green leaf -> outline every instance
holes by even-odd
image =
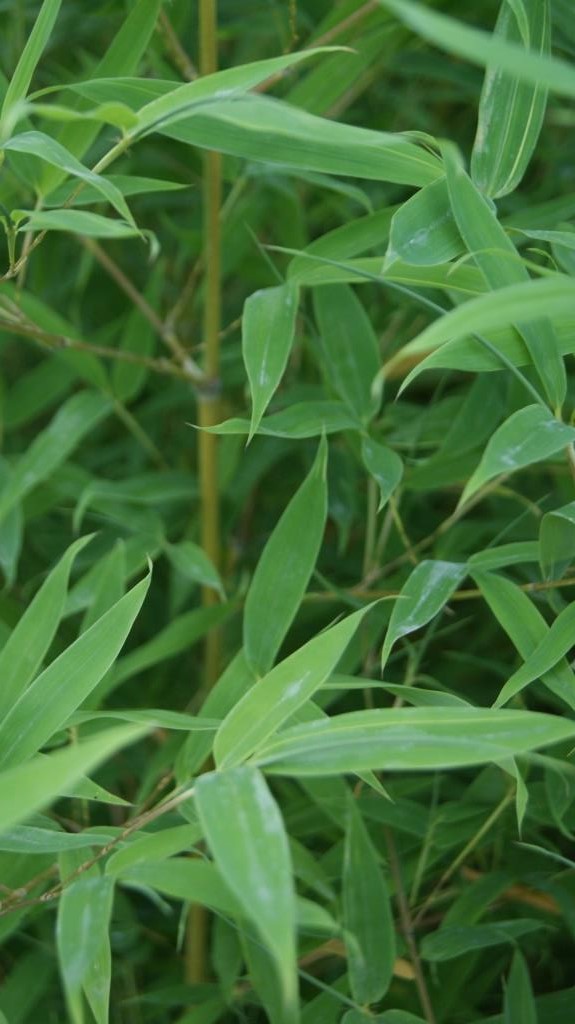
[[[299,777],[329,775],[367,770],[382,771],[428,771],[495,762],[575,736],[575,723],[555,716],[532,712],[456,707],[405,708],[351,712],[289,728],[269,740],[258,752],[253,761],[268,773]]]
[[[368,608],[354,613],[314,638],[275,667],[244,695],[228,714],[217,733],[214,745],[214,756],[219,767],[224,768],[236,765],[246,758],[312,697],[334,670]]]
[[[95,737],[81,742],[49,756],[39,756],[24,764],[20,764],[0,773],[0,830],[6,830],[25,820],[36,811],[46,807],[89,772],[118,750],[142,737],[148,730],[140,726],[124,726],[101,732]]]
[[[190,851],[203,835],[203,829],[198,825],[186,824],[160,830],[156,834],[141,835],[133,842],[118,850],[107,860],[105,868],[106,874],[113,875],[124,872],[138,864],[148,864],[157,860],[162,861],[169,857],[179,853]]]
[[[489,287],[495,290],[507,285],[529,281],[529,275],[515,248],[499,223],[490,204],[475,186],[460,164],[456,148],[447,142],[442,148],[445,164],[449,198],[458,229]],[[531,356],[533,363],[554,408],[560,407],[565,397],[566,387],[566,374],[554,330],[544,317],[540,322],[523,324],[519,322],[517,328],[523,339]]]
[[[368,423],[376,413],[380,403],[380,397],[372,392],[372,386],[380,368],[380,359],[377,339],[370,321],[359,299],[347,284],[322,286],[314,291],[314,308],[319,331],[320,348],[322,356],[322,367],[334,389],[359,420]]]
[[[0,676],[2,683],[0,690],[0,721],[4,718],[26,689],[45,656],[54,637],[64,611],[69,576],[74,559],[92,538],[84,536],[70,546],[46,579],[18,622],[0,653]]]
[[[147,49],[155,29],[162,0],[138,0],[130,5],[129,11],[122,20],[120,27],[103,57],[91,73],[93,78],[128,75],[135,71]],[[82,157],[98,134],[100,128],[92,122],[87,121],[64,125],[59,137],[61,144],[78,157]],[[41,177],[42,195],[50,195],[65,176],[55,167],[46,166]],[[119,97],[113,93],[109,100],[116,101]],[[86,105],[80,102],[79,109]]]
[[[440,179],[424,187],[399,207],[392,219],[388,248],[384,265],[389,268],[397,258],[410,265],[430,265],[446,263],[460,255],[465,247],[452,213],[445,177]]]
[[[109,931],[114,889],[113,879],[94,872],[65,886],[59,902],[56,935],[58,958],[66,992],[68,1004],[74,1021],[82,1024],[84,1018],[82,1008],[82,990],[87,988],[91,996],[97,1024],[107,1024],[111,974],[111,961]]]
[[[63,210],[28,211],[13,211],[14,215],[25,218],[18,228],[18,233],[24,233],[28,231],[57,231],[68,232],[89,237],[110,239],[142,237],[142,233],[135,227],[125,221],[111,218],[87,211],[67,209]]]
[[[205,553],[203,549],[191,541],[185,540],[175,544],[167,544],[165,550],[167,558],[176,571],[189,581],[201,584],[217,591],[221,598],[224,599],[223,585],[220,577],[212,562]]]
[[[295,932],[296,922],[295,897],[289,847],[281,815],[262,775],[255,769],[243,766],[228,771],[205,774],[196,782],[196,802],[209,846],[222,875],[248,919],[252,922],[275,961],[280,979],[287,1019],[295,1019],[297,999],[297,977]]]
[[[195,112],[194,108],[214,104],[228,97],[238,97],[259,85],[270,77],[280,74],[300,62],[325,53],[333,52],[334,48],[325,47],[300,51],[223,70],[194,80],[171,90],[166,94],[149,102],[139,110],[137,127],[132,134],[140,134],[164,129],[178,121],[188,117]]]
[[[380,491],[379,512],[384,507],[399,485],[403,475],[403,463],[401,459],[392,449],[378,443],[368,436],[362,439],[361,455],[363,463],[367,471],[377,482]]]
[[[6,586],[11,588],[16,578],[18,562],[21,552],[23,536],[23,516],[21,506],[17,503],[6,516],[0,525],[0,567],[4,576]],[[4,458],[0,456],[0,494],[7,485],[10,474],[9,464]]]
[[[486,71],[479,108],[477,132],[472,153],[471,166],[473,180],[485,194],[496,198],[512,192],[521,181],[538,140],[546,108],[547,90],[536,84],[526,82],[504,71],[495,61]],[[529,62],[533,53],[546,55],[550,54],[550,13],[548,0],[523,0],[521,7],[526,23],[523,29],[518,20],[515,5],[511,0],[503,0],[495,28],[493,37],[522,46],[525,51],[525,62]]]
[[[134,587],[89,629],[51,663],[36,679],[20,697],[0,725],[0,765],[7,766],[20,763],[36,752],[59,730],[95,687],[114,662],[129,633],[146,595],[150,581],[150,574]]]
[[[519,410],[513,414],[498,428],[489,441],[478,466],[467,482],[460,499],[460,505],[466,501],[482,487],[497,476],[510,473],[548,458],[574,442],[575,438],[575,428],[566,425],[555,419],[549,411],[540,405],[530,405]]]
[[[466,575],[468,570],[464,564],[435,560],[424,560],[415,567],[400,592],[392,612],[382,651],[382,670],[384,668],[394,643],[400,638],[427,624],[444,606]]]
[[[483,596],[497,620],[508,635],[524,661],[528,660],[548,634],[549,628],[542,615],[526,594],[514,583],[494,573],[474,571],[473,576]],[[569,707],[575,709],[575,675],[565,660],[558,659],[558,663],[542,676],[542,680],[549,689],[567,703]]]
[[[443,14],[408,0],[377,0],[380,4],[390,10],[416,32],[443,50],[482,66],[492,65],[522,81],[547,88],[559,95],[575,97],[575,70],[565,61],[532,51],[526,60],[525,47],[463,24]]]
[[[467,337],[471,334],[484,334],[494,328],[509,327],[519,322],[523,324],[546,316],[550,319],[573,316],[573,289],[572,280],[565,275],[554,274],[545,278],[506,286],[471,299],[440,317],[400,350],[385,366],[388,373],[396,365],[421,354],[428,354],[448,342]],[[426,367],[422,363],[410,372],[402,386],[403,391]],[[517,359],[516,366],[528,362],[524,354]],[[473,348],[480,349],[482,344],[474,339]],[[501,370],[501,363],[493,367]]]
[[[495,702],[495,706],[499,707],[510,699],[531,682],[541,677],[554,668],[573,646],[573,630],[575,623],[575,603],[572,603],[561,611],[543,638],[529,656],[522,667],[513,674],[506,682]]]
[[[29,37],[22,52],[5,94],[0,115],[0,127],[4,136],[12,131],[12,118],[14,110],[26,97],[35,70],[50,37],[61,6],[61,0],[44,0]]]
[[[505,988],[503,1020],[503,1024],[538,1024],[539,1018],[534,998],[528,969],[525,961],[519,949],[515,949],[511,967]]]
[[[205,105],[186,121],[160,128],[161,133],[189,144],[261,162],[277,164],[299,169],[418,186],[426,185],[441,175],[441,164],[435,156],[410,142],[402,135],[374,131],[314,116],[275,99],[253,95],[231,100],[218,100]]]
[[[56,468],[62,464],[81,441],[111,410],[111,403],[107,397],[92,391],[84,391],[72,396],[63,404],[48,426],[36,436],[25,453],[16,460],[9,481],[0,494],[0,522],[14,506],[14,505],[53,473]]]
[[[99,175],[88,169],[58,142],[42,132],[30,131],[12,137],[1,144],[0,149],[33,156],[90,185],[100,193],[117,211],[124,220],[137,230],[135,223],[123,195],[110,180]]]
[[[350,800],[348,823],[346,833],[343,872],[343,923],[346,945],[351,989],[354,999],[361,1004],[374,1003],[383,998],[387,991],[392,978],[396,949],[394,924],[387,884],[363,821],[354,804]]]
[[[262,416],[278,386],[286,367],[294,337],[298,300],[298,289],[288,283],[276,287],[257,291],[248,298],[244,306],[242,321],[242,354],[249,382],[252,402],[252,414],[249,441],[258,429]]]
[[[537,562],[539,558],[539,546],[537,542],[525,541],[523,542],[514,542],[485,549],[472,554],[468,560],[470,570],[486,571],[503,568],[511,565]]]
[[[539,536],[539,558],[543,575],[547,579],[560,579],[575,555],[575,501],[552,511],[545,513],[541,520]]]
[[[530,934],[544,927],[542,922],[532,919],[515,919],[507,921],[498,921],[491,924],[461,925],[446,925],[424,938],[421,944],[421,954],[424,959],[433,962],[445,962],[474,951],[514,942],[523,935]]]
[[[250,666],[257,675],[265,675],[273,664],[282,643],[296,615],[315,566],[324,534],[327,512],[327,443],[322,439],[313,465],[307,477],[291,499],[269,538],[256,567],[246,599],[244,615],[243,636],[245,655]]]
[[[284,438],[302,439],[353,429],[358,430],[361,425],[343,403],[332,401],[316,401],[295,403],[284,410],[264,418],[260,423],[257,433],[261,435]],[[251,423],[245,419],[235,418],[205,429],[212,433],[223,435],[250,435]]]

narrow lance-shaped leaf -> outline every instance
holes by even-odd
[[[390,10],[416,32],[445,51],[467,59],[481,66],[495,65],[507,73],[515,76],[520,80],[544,87],[559,95],[575,97],[575,72],[569,62],[532,51],[526,60],[525,47],[464,24],[455,19],[410,0],[377,0],[380,4]]]
[[[272,669],[270,673],[249,690],[227,715],[218,732],[214,746],[214,755],[219,766],[226,767],[237,764],[246,758],[304,704],[308,701],[334,670],[367,610],[363,608],[314,638]]]
[[[348,823],[346,832],[343,873],[343,921],[351,989],[355,1000],[362,1005],[378,1002],[386,993],[392,977],[395,957],[395,932],[388,887],[378,859],[362,819],[354,804],[350,801]]]
[[[40,11],[36,19],[31,33],[26,43],[5,94],[0,117],[0,122],[3,134],[11,131],[11,115],[14,109],[26,96],[35,70],[51,34],[61,6],[61,0],[44,0]]]
[[[132,725],[113,728],[49,756],[39,756],[30,761],[0,773],[0,827],[2,831],[26,820],[31,814],[47,806],[81,780],[84,775],[92,770],[117,750],[135,741],[148,731],[146,727]]]
[[[362,439],[361,455],[365,468],[378,484],[380,495],[378,511],[381,511],[397,488],[403,476],[403,462],[396,452],[384,445],[378,443],[369,437]]]
[[[477,131],[472,154],[471,167],[473,179],[485,194],[496,198],[512,192],[522,179],[538,139],[546,107],[547,91],[544,87],[523,81],[503,70],[495,63],[487,67],[479,108]],[[523,27],[518,20],[516,5],[508,0],[503,0],[495,28],[494,37],[523,46],[526,52],[525,61],[530,62],[532,52],[548,55],[550,51],[551,20],[548,0],[523,0],[521,7],[526,23]]]
[[[247,299],[244,307],[242,321],[242,354],[249,382],[252,402],[252,412],[249,441],[257,431],[261,419],[282,378],[290,353],[294,335],[297,310],[298,292],[296,287],[289,283],[256,292]]]
[[[46,668],[14,705],[0,726],[0,766],[6,766],[20,763],[40,749],[66,722],[70,716],[91,692],[112,665],[125,641],[147,593],[150,579],[149,575],[134,587],[89,629]]]
[[[152,100],[139,110],[136,128],[129,134],[134,135],[165,128],[195,112],[193,108],[215,101],[234,96],[238,96],[255,88],[267,79],[278,74],[303,61],[322,54],[333,52],[334,48],[326,47],[299,51],[219,71],[210,75],[205,75],[183,85],[178,86],[165,95]]]
[[[420,186],[425,185],[441,176],[441,164],[437,157],[408,141],[402,135],[375,131],[314,116],[281,101],[262,96],[249,95],[235,100],[217,100],[205,105],[186,120],[159,129],[161,133],[189,144],[267,163],[274,163],[305,170]]]
[[[0,722],[14,705],[29,684],[50,647],[64,610],[70,571],[75,558],[92,538],[84,537],[72,544],[46,579],[15,627],[0,654]]]
[[[543,676],[556,665],[568,652],[572,648],[575,624],[575,603],[572,603],[561,611],[541,641],[525,662],[523,666],[508,679],[495,702],[495,706],[499,707],[534,680]]]
[[[463,564],[432,560],[425,560],[417,565],[402,588],[394,606],[391,616],[382,651],[382,670],[384,668],[394,643],[400,638],[427,624],[444,606],[467,573],[467,567]]]
[[[165,549],[167,558],[175,570],[192,582],[201,584],[217,591],[220,597],[224,597],[222,581],[212,562],[201,547],[191,541],[185,540],[175,544],[167,544]]]
[[[360,301],[353,290],[346,284],[320,286],[314,293],[314,307],[319,330],[319,340],[322,357],[322,366],[331,384],[361,422],[368,422],[378,410],[379,396],[372,393],[372,385],[380,369],[380,359],[377,339],[370,321]]]
[[[468,500],[485,484],[501,474],[507,474],[548,458],[575,441],[575,429],[560,422],[545,408],[539,405],[531,405],[521,409],[508,418],[497,430],[490,439],[478,466],[467,482],[460,499],[460,504]]]
[[[315,565],[324,533],[327,511],[327,443],[323,437],[313,465],[308,475],[287,506],[262,552],[246,598],[243,629],[245,653],[249,664],[257,674],[263,675],[271,668],[283,640],[297,612]]]
[[[385,368],[388,372],[398,363],[414,356],[431,352],[447,342],[466,337],[472,332],[483,334],[495,328],[507,327],[516,323],[547,316],[551,318],[573,317],[573,282],[567,275],[555,274],[545,278],[505,287],[471,299],[437,319],[387,363]],[[403,391],[418,372],[418,367],[404,380]]]
[[[528,969],[521,951],[517,948],[514,953],[511,968],[505,989],[504,1001],[503,1024],[538,1024],[539,1019],[535,1002]]]
[[[61,465],[82,439],[111,409],[111,403],[107,398],[93,391],[85,391],[73,396],[64,403],[47,427],[38,435],[24,454],[14,463],[12,473],[4,489],[0,494],[0,521],[13,506],[36,486],[49,477],[56,468]]]
[[[539,536],[539,556],[542,572],[546,579],[556,579],[560,578],[569,565],[575,555],[575,501],[559,508],[545,513],[541,520]]]
[[[381,771],[429,771],[495,762],[565,740],[572,740],[575,735],[575,722],[556,716],[524,711],[455,707],[428,707],[357,711],[285,729],[260,749],[254,760],[267,773],[298,777],[330,775],[368,770]]]
[[[455,147],[448,142],[442,146],[449,197],[458,229],[468,249],[490,288],[496,290],[508,285],[529,281],[528,272],[515,248],[497,219],[492,207],[472,182],[462,166]],[[517,328],[527,347],[535,368],[553,408],[560,407],[565,397],[566,387],[566,372],[553,326],[544,316],[536,322],[522,323],[522,318],[518,318]]]
[[[136,0],[130,7],[128,12],[122,20],[119,30],[101,60],[91,72],[92,78],[120,76],[130,75],[136,70],[154,32],[162,0]],[[99,127],[92,122],[86,121],[64,125],[59,136],[60,143],[77,157],[81,158],[99,133]],[[59,168],[45,165],[40,179],[42,196],[48,196],[66,176]],[[80,110],[85,104],[81,102],[78,105]],[[112,102],[117,100],[117,96],[112,96]]]
[[[30,211],[22,210],[12,211],[13,217],[19,221],[18,234],[30,231],[55,231],[68,232],[95,238],[114,239],[142,237],[142,233],[135,227],[123,220],[108,217],[88,211],[82,210],[66,209],[62,210]]]
[[[107,1024],[108,1016],[111,975],[111,957],[109,931],[115,881],[109,876],[102,876],[95,866],[72,883],[65,886],[59,901],[56,934],[58,958],[70,1011],[75,1024],[83,1024],[82,992],[85,992],[98,1024]],[[61,873],[63,881],[88,858],[78,850],[61,855]]]
[[[473,567],[473,577],[490,609],[503,629],[507,633],[523,660],[527,661],[549,633],[549,628],[541,613],[525,592],[509,579],[495,573],[482,571],[478,572]],[[575,709],[575,675],[565,659],[558,659],[554,665],[541,676],[541,681],[570,707]]]
[[[429,266],[448,262],[461,254],[465,247],[454,218],[450,205],[446,179],[443,177],[421,189],[399,207],[392,219],[388,248],[385,260],[385,267],[389,267],[395,260],[399,259],[408,264]]]
[[[7,151],[21,153],[41,159],[52,166],[90,185],[100,193],[136,231],[136,226],[128,206],[120,190],[108,179],[88,169],[58,142],[44,133],[37,131],[29,131],[12,137],[3,142],[0,148]]]
[[[287,1020],[296,1019],[297,978],[295,928],[296,918],[294,885],[289,847],[281,814],[260,772],[247,766],[204,775],[196,783],[196,803],[210,849],[223,876],[246,916],[253,924],[274,959],[280,980]]]

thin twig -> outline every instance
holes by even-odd
[[[192,81],[198,77],[198,73],[192,61],[181,45],[180,41],[165,10],[161,10],[158,23],[158,29],[164,40],[168,54],[171,58],[174,65],[186,81]]]

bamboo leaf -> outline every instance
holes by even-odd
[[[575,501],[561,507],[545,513],[541,520],[539,535],[539,558],[543,574],[546,579],[557,579],[561,577],[569,565],[575,553]]]
[[[47,757],[41,756],[0,773],[0,829],[4,831],[25,820],[36,811],[46,807],[68,789],[81,780],[84,774],[91,771],[116,751],[142,737],[147,731],[143,726],[124,726],[101,732],[96,736]]]
[[[75,178],[90,185],[111,204],[125,221],[137,230],[133,217],[122,194],[110,180],[89,170],[57,141],[44,133],[37,131],[30,131],[14,136],[3,142],[0,148],[6,151],[29,155],[41,160]]]
[[[479,107],[477,131],[472,154],[471,167],[473,180],[485,194],[496,198],[512,192],[521,181],[538,140],[546,108],[547,90],[537,84],[529,83],[507,73],[495,63],[487,68]],[[550,50],[551,20],[548,0],[523,0],[521,8],[525,15],[526,25],[520,26],[516,5],[508,0],[502,1],[493,37],[524,47],[526,62],[530,61],[532,53],[549,56]]]
[[[313,571],[323,537],[327,513],[327,443],[322,439],[313,465],[308,475],[283,512],[260,557],[246,598],[243,631],[244,650],[248,663],[256,674],[265,675],[273,664],[282,643],[296,615]]]
[[[258,428],[257,433],[266,436],[299,439],[319,436],[351,429],[357,430],[361,425],[342,402],[324,401],[294,403],[280,412],[264,417]],[[250,435],[251,425],[250,420],[235,418],[205,429],[212,433],[222,435]]]
[[[24,233],[28,231],[59,231],[68,232],[89,237],[109,239],[142,237],[142,233],[134,226],[125,221],[106,217],[92,212],[68,209],[63,210],[28,211],[24,210],[12,211],[13,215],[20,223],[17,233]]]
[[[468,249],[490,288],[495,290],[507,285],[529,281],[529,275],[518,254],[499,222],[490,204],[475,186],[460,164],[455,148],[449,143],[442,147],[444,157],[449,198],[457,226]],[[565,398],[566,386],[565,369],[553,327],[545,317],[534,323],[524,323],[518,318],[517,328],[524,341],[553,408],[559,408]]]
[[[44,0],[29,37],[26,43],[5,94],[0,115],[0,126],[3,134],[9,134],[12,129],[11,121],[14,110],[26,97],[35,70],[50,37],[61,6],[61,0]]]
[[[228,714],[217,733],[214,748],[214,755],[219,768],[232,767],[245,759],[292,715],[308,701],[334,670],[367,610],[361,609],[310,641],[279,664],[244,695]]]
[[[296,922],[295,897],[289,848],[281,815],[262,775],[255,769],[244,766],[230,770],[203,775],[196,784],[196,802],[209,846],[222,875],[248,920],[252,922],[274,959],[280,979],[287,1019],[296,1019],[297,979],[295,930]]]
[[[575,622],[575,603],[569,605],[561,611],[541,641],[530,654],[523,666],[512,675],[505,684],[497,698],[495,706],[500,707],[531,682],[543,676],[557,665],[573,645],[573,630]]]
[[[382,651],[382,670],[384,668],[394,643],[400,638],[427,624],[444,606],[467,573],[467,567],[463,564],[440,561],[425,560],[417,565],[402,588],[393,609],[391,616]]]
[[[387,992],[392,976],[395,957],[395,931],[388,887],[378,859],[360,814],[350,800],[345,843],[343,874],[343,921],[347,952],[351,987],[354,999],[362,1005],[378,1002]]]
[[[111,409],[111,404],[108,398],[93,391],[85,391],[73,396],[64,403],[46,428],[38,434],[25,453],[19,457],[13,466],[12,473],[5,487],[0,494],[0,522],[14,506],[14,505],[53,473],[56,468],[61,465],[89,431],[94,428]]]
[[[472,299],[442,316],[425,329],[412,341],[402,348],[398,354],[388,361],[385,368],[389,376],[397,364],[422,354],[427,355],[446,343],[474,334],[484,334],[495,328],[509,327],[518,322],[524,326],[528,321],[547,316],[551,319],[572,317],[573,282],[565,275],[554,274],[548,278],[510,285]],[[441,365],[441,353],[433,364],[430,359],[413,369],[402,385],[403,391],[428,365]],[[528,361],[523,353],[515,357],[515,365],[523,365]],[[494,369],[502,367],[495,356],[487,359]],[[473,340],[475,350],[481,349],[481,342]],[[560,351],[569,351],[572,344],[572,338],[567,349],[560,346]]]
[[[379,395],[372,393],[372,385],[379,371],[380,361],[377,339],[371,324],[361,303],[350,287],[344,284],[323,286],[314,291],[314,308],[319,330],[320,346],[323,357],[322,366],[335,390],[359,420],[365,423],[369,422],[377,412],[380,401]]]
[[[389,243],[384,266],[388,269],[397,258],[410,265],[431,265],[445,263],[460,255],[465,247],[452,212],[445,178],[443,177],[421,189],[398,208],[393,217],[391,224]]]
[[[111,962],[109,931],[114,889],[113,879],[94,871],[66,886],[59,902],[56,935],[58,957],[69,1007],[74,1021],[82,1024],[84,1017],[82,1007],[82,990],[86,991],[98,1024],[107,1024],[110,994]]]
[[[0,676],[2,683],[0,690],[0,722],[26,689],[44,658],[54,637],[64,611],[69,575],[75,558],[92,538],[84,536],[71,545],[51,572],[18,622],[0,653]]]
[[[267,773],[298,777],[331,775],[371,769],[375,771],[429,771],[501,761],[575,736],[575,723],[555,716],[532,712],[474,708],[434,707],[356,711],[286,729],[268,741],[258,752],[253,761]]]
[[[507,474],[548,458],[575,441],[575,428],[566,425],[554,418],[550,412],[540,405],[531,405],[519,410],[511,416],[498,428],[489,441],[479,464],[467,483],[461,496],[460,503],[465,502],[486,483],[501,474]]]
[[[403,463],[400,457],[391,449],[384,445],[378,443],[368,436],[362,439],[361,456],[365,467],[377,483],[380,491],[379,512],[384,507],[399,485],[403,476]]]
[[[513,582],[494,573],[473,571],[474,578],[484,598],[501,626],[509,636],[523,660],[527,661],[549,633],[549,628],[542,615],[526,594]],[[564,659],[558,659],[556,664],[542,676],[542,682],[571,708],[575,709],[575,674]]]
[[[378,0],[380,4],[390,10],[416,32],[442,49],[482,66],[492,65],[524,82],[546,88],[559,95],[575,97],[575,72],[566,61],[535,52],[531,52],[527,61],[523,46],[468,26],[443,14],[408,0]]]
[[[288,283],[272,288],[257,291],[248,298],[244,306],[242,321],[242,354],[249,382],[252,402],[252,413],[248,442],[257,431],[264,412],[279,384],[286,367],[294,337],[298,298],[298,290]]]
[[[160,129],[163,134],[186,143],[261,162],[279,164],[298,169],[419,186],[428,184],[441,176],[441,165],[436,157],[408,141],[401,135],[374,131],[316,117],[280,101],[260,96],[249,96],[233,100],[216,100],[205,106],[187,120]]]
[[[503,1024],[537,1024],[539,1019],[535,1002],[527,965],[519,949],[515,949],[511,967],[505,988]]]
[[[46,668],[20,697],[0,725],[0,766],[8,766],[20,763],[40,749],[67,721],[70,716],[92,691],[113,663],[123,645],[146,596],[150,581],[150,574],[134,587],[89,629]]]

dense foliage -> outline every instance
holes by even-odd
[[[420,0],[281,0],[243,3],[209,0],[2,0],[0,47],[0,326],[3,452],[0,458],[0,1023],[94,1024],[338,1024],[571,1024],[575,1008],[573,980],[575,779],[574,570],[575,147],[572,142],[575,38],[573,0]]]

